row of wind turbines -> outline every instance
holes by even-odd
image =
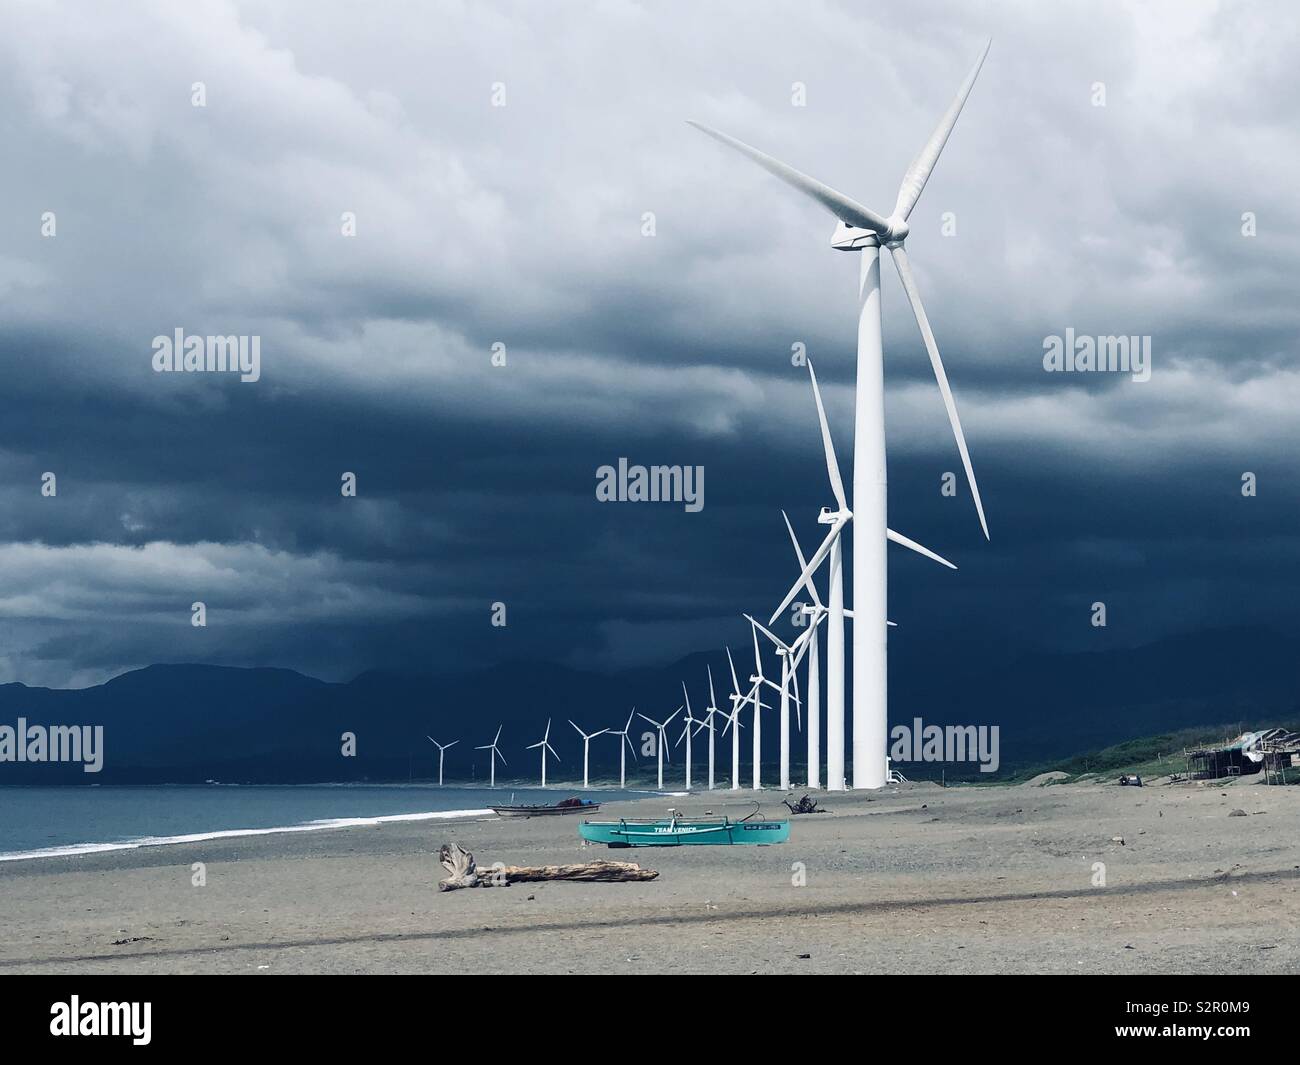
[[[892,778],[887,756],[887,607],[887,542],[898,544],[954,571],[954,563],[888,527],[879,251],[888,248],[918,326],[946,410],[983,534],[988,539],[988,526],[955,402],[904,246],[910,231],[908,222],[964,106],[992,43],[987,42],[936,128],[903,177],[892,213],[886,218],[832,188],[729,135],[693,121],[689,124],[748,158],[824,208],[837,218],[831,248],[860,254],[852,510],[846,493],[813,364],[807,361],[833,505],[822,507],[817,522],[829,528],[810,558],[806,558],[787,515],[782,512],[800,573],[765,625],[747,613],[754,648],[754,671],[743,684],[727,648],[732,682],[729,713],[718,708],[709,667],[709,705],[703,718],[694,718],[684,683],[684,703],[663,721],[637,714],[657,730],[658,785],[663,789],[668,725],[685,709],[678,746],[685,744],[685,783],[692,789],[693,738],[708,730],[708,788],[715,787],[715,740],[731,732],[731,788],[741,788],[741,713],[750,710],[752,788],[762,788],[762,733],[765,689],[778,693],[779,784],[791,788],[791,705],[807,745],[807,787],[822,788],[820,628],[826,628],[826,788],[846,790],[845,709],[845,623],[852,620],[853,688],[851,695],[853,736],[852,787],[879,789]],[[636,751],[628,736],[633,718],[630,714],[623,729],[587,733],[571,722],[584,740],[583,787],[587,787],[590,740],[607,733],[620,737],[620,786],[626,787],[626,751]],[[841,533],[853,523],[853,605],[846,607]],[[802,631],[787,643],[769,628],[805,592],[792,618]],[[773,647],[780,661],[780,682],[764,675],[759,635]],[[546,782],[547,754],[559,759],[549,741],[550,721],[542,739],[528,748],[540,750],[542,785]],[[497,759],[506,764],[499,750],[500,727],[492,743],[475,749],[488,751],[493,786]],[[801,700],[797,673],[806,662],[806,709]],[[816,585],[825,564],[826,598]]]

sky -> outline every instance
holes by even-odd
[[[941,664],[948,656],[1140,645],[1170,635],[1252,623],[1296,631],[1299,370],[1298,9],[1290,3],[663,2],[449,3],[224,2],[89,4],[4,0],[0,102],[0,681],[80,687],[156,661],[285,666],[338,681],[372,668],[436,671],[535,659],[610,671],[749,639],[741,611],[770,613],[797,574],[780,510],[811,549],[830,496],[801,346],[816,364],[846,481],[851,473],[857,257],[830,249],[833,218],[685,123],[696,118],[756,145],[887,215],[901,178],[988,37],[994,43],[966,108],[912,217],[908,249],[963,420],[991,531],[982,537],[929,363],[892,267],[882,261],[891,526],[957,562],[955,574],[896,547],[890,557],[891,637]],[[1043,340],[1067,332],[1151,337],[1151,376],[1045,372]],[[154,372],[153,339],[175,332],[259,337],[261,376]],[[597,500],[597,470],[619,461],[704,467],[704,506]]]

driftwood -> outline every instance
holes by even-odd
[[[438,859],[450,875],[438,884],[440,892],[475,887],[505,887],[516,882],[568,881],[601,882],[649,881],[657,878],[658,871],[641,868],[637,863],[600,860],[586,863],[532,867],[507,866],[498,864],[483,872],[478,870],[472,853],[456,843],[441,846]]]
[[[790,810],[792,814],[801,814],[824,813],[829,811],[819,807],[816,801],[812,799],[807,793],[799,800],[793,804],[785,800],[782,801]]]

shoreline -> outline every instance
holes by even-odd
[[[0,973],[440,973],[493,972],[903,973],[1300,972],[1300,841],[1290,829],[1300,811],[1300,789],[1233,785],[1126,788],[1088,784],[951,789],[918,783],[876,793],[819,794],[830,813],[792,817],[791,842],[773,846],[703,846],[612,851],[583,845],[570,818],[401,820],[314,832],[267,834],[0,864],[0,902],[6,914]],[[438,845],[455,841],[470,849],[480,866],[560,864],[606,858],[634,861],[660,874],[646,883],[546,883],[439,893]],[[767,791],[649,797],[611,804],[597,816],[662,816],[671,805],[693,815],[759,800],[772,817],[784,792]]]

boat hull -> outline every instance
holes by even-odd
[[[599,809],[601,803],[586,803],[581,805],[565,806],[502,806],[490,808],[499,816],[505,818],[525,818],[547,816],[559,816],[582,813],[589,814]]]
[[[616,847],[706,845],[767,845],[783,843],[789,839],[789,821],[658,821],[642,822],[623,820],[606,822],[585,821],[579,825],[579,834],[586,841]]]

